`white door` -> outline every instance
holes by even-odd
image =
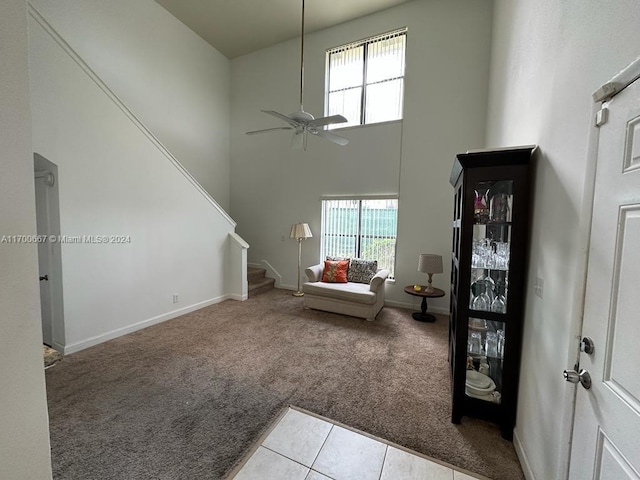
[[[604,479],[611,480],[640,479],[640,81],[636,81],[609,101],[609,121],[600,127],[595,189],[584,314],[583,335],[593,340],[595,349],[592,354],[580,353],[580,368],[588,371],[593,382],[590,390],[577,385],[576,411],[571,451],[570,476],[572,480]]]
[[[39,241],[38,246],[38,258],[39,268],[41,309],[42,323],[43,343],[47,345],[51,346],[53,341],[53,300],[51,288],[51,253],[52,243],[48,241]],[[39,239],[47,238],[51,234],[50,221],[50,211],[49,192],[51,187],[50,183],[51,173],[47,172],[36,172],[35,177],[36,210],[37,232]]]

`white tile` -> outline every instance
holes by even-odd
[[[313,470],[311,470],[305,480],[332,480],[331,478]]]
[[[234,480],[263,480],[267,479],[290,480],[305,480],[310,469],[302,465],[282,456],[263,447],[259,447],[256,451],[233,479]]]
[[[471,476],[469,475],[458,471],[454,471],[454,480],[477,480],[478,477]]]
[[[313,469],[337,480],[378,480],[384,459],[386,449],[386,445],[370,438],[356,433],[338,426],[334,426],[313,465]]]
[[[313,463],[332,428],[332,424],[307,414],[294,410],[290,408],[277,425],[263,442],[262,445],[291,459],[310,467]]]
[[[389,446],[386,455],[380,480],[395,480],[399,479],[408,480],[422,480],[427,478],[430,480],[454,480],[454,473],[452,469],[409,453],[391,446]]]

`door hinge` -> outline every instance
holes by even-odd
[[[600,127],[608,122],[608,107],[604,106],[597,112],[596,111],[595,120],[595,125],[596,127]]]

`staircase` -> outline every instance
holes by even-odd
[[[250,298],[273,289],[275,283],[275,279],[265,277],[266,269],[247,267],[248,291],[248,297]]]

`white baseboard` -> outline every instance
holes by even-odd
[[[57,351],[61,353],[64,353],[65,351],[65,347],[61,343],[53,341],[51,347]]]
[[[244,301],[248,299],[248,294],[230,294],[229,296],[228,294],[228,299],[239,301]]]
[[[513,441],[514,448],[521,465],[522,470],[527,480],[535,480],[535,476],[531,468],[523,445],[517,433],[517,430],[514,430]]]
[[[176,310],[171,311],[161,315],[145,320],[136,323],[128,326],[113,330],[97,336],[86,339],[64,347],[64,354],[71,354],[107,341],[148,327],[180,316],[191,312],[232,298],[232,295],[222,295],[222,296],[207,300]]]

